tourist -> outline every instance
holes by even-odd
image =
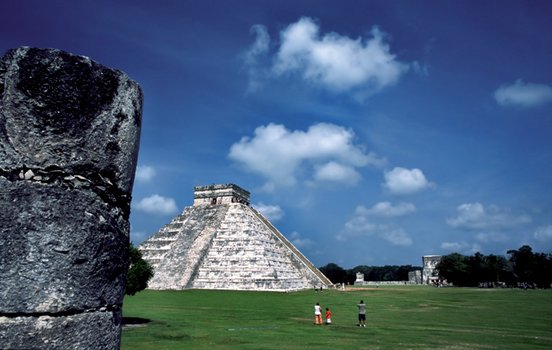
[[[326,308],[325,317],[326,315],[326,324],[328,324],[328,325],[332,323],[331,317],[332,315],[331,310],[330,312],[329,308]]]
[[[357,303],[358,311],[358,318],[359,322],[358,325],[360,327],[366,327],[365,320],[366,322],[366,306],[363,301],[362,299],[358,305]]]
[[[321,307],[320,306],[318,301],[314,307],[315,313],[315,324],[318,325],[322,325]]]

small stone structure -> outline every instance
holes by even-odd
[[[422,263],[423,268],[422,275],[422,284],[433,284],[438,282],[439,280],[438,270],[435,268],[440,261],[442,256],[438,255],[426,255],[422,257]]]
[[[193,206],[235,203],[241,203],[249,206],[250,193],[236,185],[232,184],[215,184],[217,185],[201,186],[194,186],[194,199]]]
[[[0,63],[0,349],[117,349],[120,343],[124,281],[128,254],[130,199],[137,157],[141,119],[142,94],[138,85],[121,72],[104,67],[86,57],[76,56],[57,50],[22,47],[8,51]]]
[[[412,285],[416,284],[415,282],[411,281],[366,281],[361,285],[368,286],[387,286],[406,285]]]
[[[409,271],[408,274],[408,279],[410,283],[417,284],[422,284],[422,271],[420,270],[415,270],[413,271]]]
[[[408,281],[365,281],[364,278],[364,274],[360,272],[356,272],[356,279],[354,283],[355,286],[369,286],[402,285],[407,285],[416,284],[417,282],[413,280],[409,279]],[[419,269],[417,272],[420,273]],[[414,272],[416,271],[412,271],[410,272]],[[410,273],[409,271],[409,275],[410,277]]]
[[[365,281],[364,278],[364,274],[360,272],[357,272],[356,275],[356,279],[354,283],[354,285],[364,285]]]
[[[189,288],[206,289],[257,290],[287,291],[311,288],[325,288],[332,283],[261,214],[249,206],[249,192],[232,183],[222,185],[200,186],[194,187],[194,205],[185,208],[182,214],[178,216],[139,246],[144,258],[154,266],[154,275],[147,286],[151,289],[185,289]]]

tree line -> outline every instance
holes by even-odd
[[[552,254],[533,252],[531,246],[525,245],[518,249],[506,251],[508,256],[492,255],[484,255],[478,252],[471,256],[454,253],[443,256],[436,267],[436,276],[456,286],[474,287],[479,286],[506,286],[530,288],[552,288]],[[353,284],[356,279],[356,272],[364,273],[364,279],[368,281],[407,281],[409,271],[422,270],[422,267],[409,265],[400,265],[372,266],[360,265],[350,269],[344,269],[333,262],[318,268],[335,284]]]
[[[443,256],[436,267],[438,277],[456,286],[492,286],[499,285],[516,286],[528,288],[552,288],[552,253],[534,253],[529,245],[524,245],[518,249],[507,251],[508,257],[496,255],[484,255],[478,252],[471,256],[454,253]],[[351,269],[345,269],[334,263],[330,263],[318,269],[335,284],[353,284],[356,279],[356,272],[364,273],[364,280],[373,281],[408,281],[410,271],[422,270],[422,267],[409,265],[396,265],[374,266],[359,265]],[[127,274],[126,295],[132,295],[146,288],[149,280],[153,275],[153,267],[143,259],[141,252],[130,244],[129,251],[129,261]]]
[[[467,256],[457,253],[453,253],[442,257],[436,268],[440,279],[444,279],[457,286],[491,286],[498,285],[517,286],[527,288],[550,288],[552,281],[552,253],[535,253],[530,246],[524,245],[518,249],[507,251],[508,257],[493,255],[484,255],[478,252],[471,256]]]
[[[408,272],[416,270],[422,270],[421,267],[409,265],[400,265],[372,266],[360,265],[350,269],[344,269],[336,264],[334,263],[330,263],[318,269],[335,284],[339,284],[343,283],[348,284],[353,284],[356,279],[356,273],[360,272],[364,274],[364,280],[373,281],[408,281]]]

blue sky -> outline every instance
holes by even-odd
[[[136,244],[155,232],[193,202],[193,186],[217,183],[235,183],[251,192],[252,205],[262,211],[317,267],[333,261],[346,269],[358,265],[410,264],[421,265],[421,255],[459,253],[504,254],[527,243],[540,252],[552,252],[552,4],[548,1],[109,1],[20,1],[0,2],[0,51],[19,46],[52,47],[89,57],[109,67],[120,69],[140,84],[144,92],[143,124],[137,175],[134,187],[131,220],[131,238]]]

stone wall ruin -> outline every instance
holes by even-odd
[[[438,271],[436,268],[442,257],[443,256],[437,255],[426,255],[422,257],[423,268],[422,275],[422,284],[436,284],[439,280],[439,276]]]
[[[128,250],[130,202],[138,150],[142,102],[142,93],[138,85],[121,72],[107,68],[87,58],[52,49],[22,47],[7,51],[0,64],[0,349],[112,349],[120,347],[121,315]]]

